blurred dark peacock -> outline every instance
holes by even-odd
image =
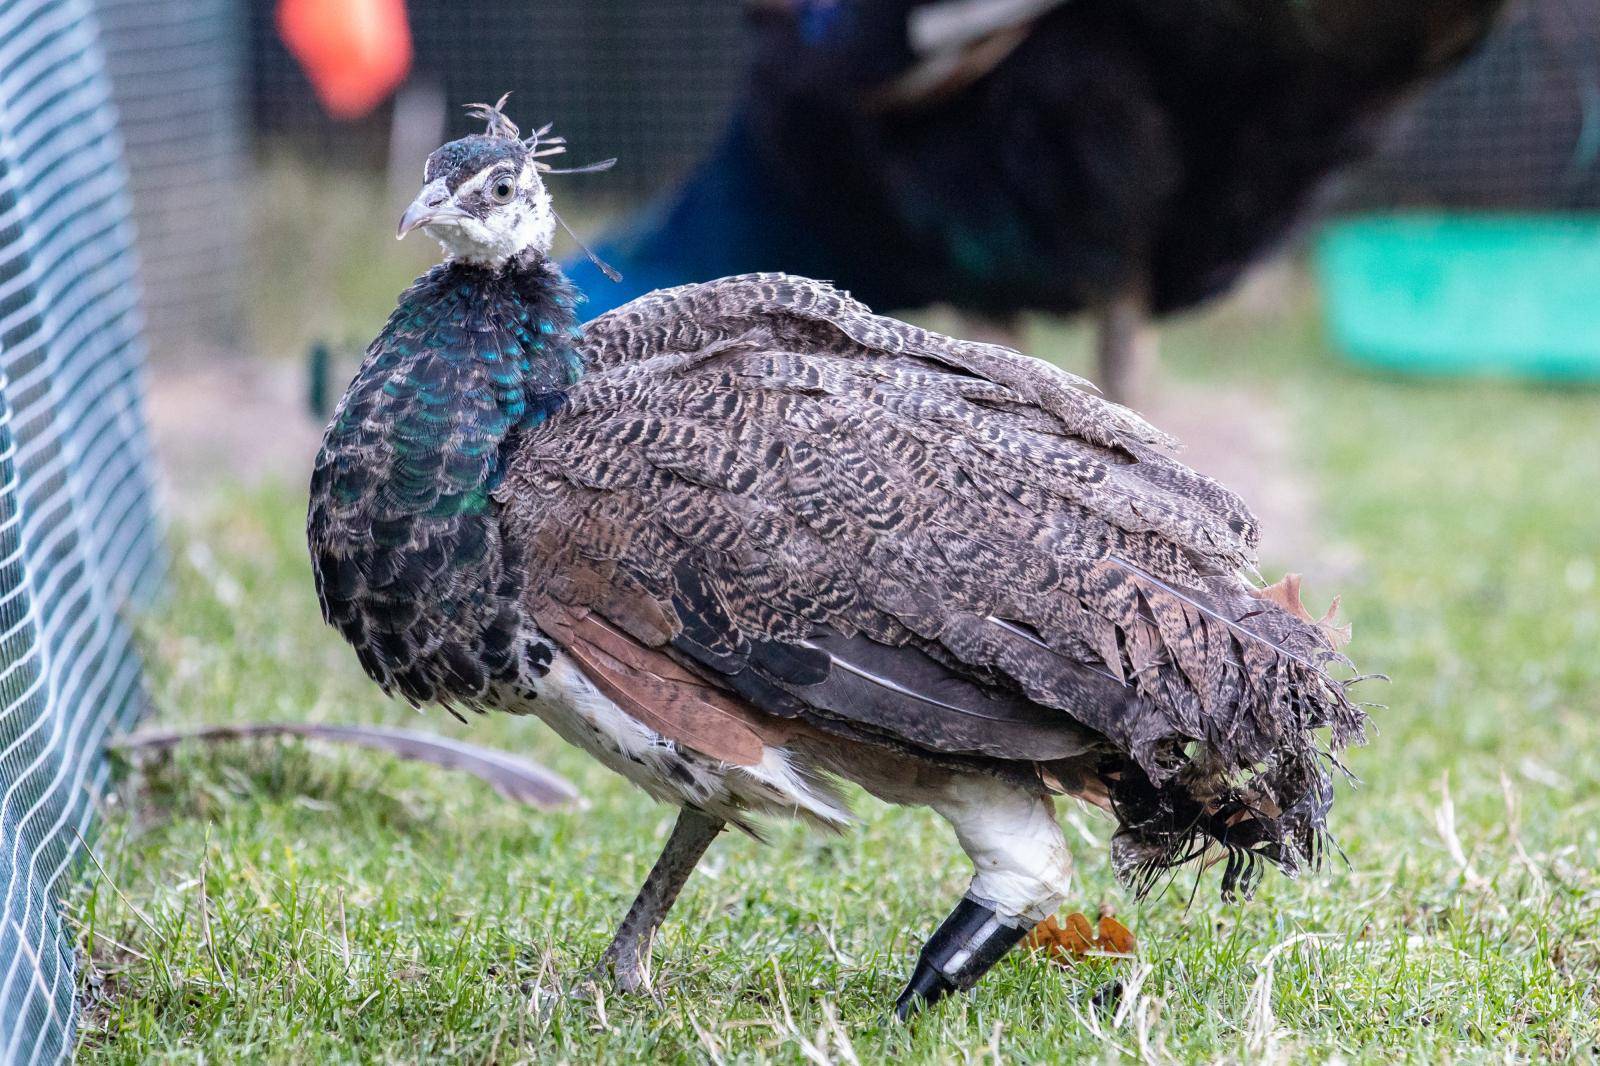
[[[1370,150],[1383,123],[1409,91],[1455,64],[1486,36],[1502,0],[757,0],[751,3],[755,58],[748,90],[719,145],[681,188],[601,242],[598,252],[622,270],[622,286],[605,285],[586,263],[571,271],[597,314],[653,288],[757,270],[781,270],[830,279],[880,310],[942,303],[1004,324],[1023,311],[1094,312],[1101,324],[1100,383],[1113,398],[1129,400],[1140,378],[1145,317],[1181,310],[1223,292],[1284,237],[1327,175]]]
[[[657,927],[702,853],[726,822],[751,830],[761,816],[794,816],[837,829],[850,819],[834,781],[844,777],[888,802],[929,805],[951,822],[976,871],[963,902],[928,940],[899,1012],[969,986],[1070,892],[1070,859],[1051,798],[1074,794],[1115,815],[1114,866],[1137,889],[1215,844],[1227,858],[1223,891],[1250,888],[1264,863],[1294,872],[1318,861],[1332,796],[1322,728],[1335,748],[1358,737],[1364,716],[1324,668],[1338,658],[1331,629],[1307,616],[1291,582],[1263,589],[1248,583],[1258,528],[1234,494],[1169,458],[1165,436],[1070,375],[1008,349],[952,339],[879,316],[826,284],[780,274],[748,275],[651,293],[580,328],[575,290],[547,256],[556,220],[542,177],[550,140],[524,139],[499,109],[479,105],[490,130],[438,148],[400,231],[424,227],[448,256],[406,291],[331,419],[312,479],[307,534],[322,609],[384,689],[413,702],[532,714],[681,814],[663,853],[602,961],[625,990],[641,985]]]

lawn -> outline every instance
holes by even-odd
[[[1167,367],[1181,388],[1242,388],[1291,428],[1288,457],[1317,500],[1310,558],[1267,560],[1263,570],[1304,569],[1313,608],[1342,592],[1360,668],[1392,677],[1361,692],[1383,704],[1371,744],[1349,755],[1360,787],[1341,786],[1332,821],[1348,859],[1297,883],[1270,876],[1253,902],[1222,905],[1208,877],[1191,901],[1189,878],[1138,904],[1108,874],[1104,817],[1063,804],[1081,875],[1077,907],[1112,904],[1141,939],[1138,963],[1060,968],[1020,955],[1004,961],[971,998],[951,1001],[909,1028],[884,1020],[921,940],[961,894],[969,868],[938,818],[857,797],[860,827],[833,839],[778,825],[767,845],[726,835],[691,882],[658,943],[655,1000],[567,996],[600,951],[664,839],[672,816],[528,720],[418,715],[381,697],[317,615],[303,548],[303,492],[298,484],[223,492],[173,532],[172,599],[145,625],[155,701],[162,724],[289,719],[407,723],[531,754],[578,784],[588,808],[552,814],[511,805],[474,780],[376,755],[273,741],[185,751],[124,776],[76,900],[85,962],[82,1061],[534,1060],[544,1062],[1048,1062],[1142,1057],[1157,1061],[1594,1059],[1600,1049],[1600,501],[1600,395],[1485,383],[1405,382],[1362,375],[1323,352],[1310,299],[1296,291],[1267,311],[1235,307],[1178,324],[1164,333]],[[1077,363],[1085,347],[1079,331],[1035,328],[1035,352]]]

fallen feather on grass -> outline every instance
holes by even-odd
[[[189,741],[220,743],[263,737],[287,736],[363,747],[465,773],[483,780],[504,798],[543,809],[559,809],[576,805],[580,799],[577,789],[564,778],[528,760],[508,753],[421,731],[385,727],[298,723],[256,723],[180,730],[151,730],[135,733],[116,741],[112,747],[123,752],[163,751]]]

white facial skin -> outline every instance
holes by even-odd
[[[401,237],[409,230],[408,222],[419,226],[440,244],[448,258],[497,269],[514,257],[530,250],[547,253],[553,242],[555,223],[550,197],[531,158],[526,160],[518,173],[507,160],[492,164],[462,183],[451,196],[441,178],[425,186],[403,220]]]

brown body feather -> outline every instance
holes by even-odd
[[[526,561],[524,605],[618,704],[666,735],[737,764],[757,757],[764,732],[787,721],[853,741],[945,757],[1033,765],[1043,781],[1080,778],[1087,758],[1123,822],[1119,869],[1137,878],[1189,856],[1200,838],[1219,839],[1238,850],[1227,881],[1249,880],[1257,857],[1294,869],[1316,856],[1331,790],[1315,731],[1329,726],[1335,747],[1359,738],[1363,718],[1325,668],[1339,657],[1325,630],[1257,592],[1240,574],[1255,561],[1256,521],[1233,493],[1170,458],[1162,434],[1061,371],[1006,349],[949,339],[872,313],[823,283],[763,274],[654,293],[590,323],[581,346],[589,371],[546,425],[519,441],[496,495],[501,533]]]
[[[535,621],[619,707],[660,734],[701,753],[740,767],[758,765],[766,746],[784,743],[795,731],[792,725],[765,718],[693,673],[669,657],[628,637],[595,615],[570,612],[553,605]]]

